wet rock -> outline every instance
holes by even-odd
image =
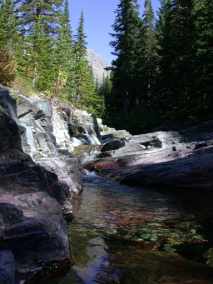
[[[97,155],[98,160],[99,159],[112,157],[112,154],[109,152],[103,152]]]
[[[89,165],[93,170],[98,168],[99,172],[106,174],[128,185],[146,185],[151,186],[155,185],[163,187],[163,186],[181,188],[189,188],[193,189],[198,188],[213,189],[213,179],[211,174],[213,167],[213,133],[211,129],[213,122],[208,122],[196,127],[178,131],[165,132],[163,131],[150,133],[131,137],[122,148],[110,152],[113,158],[102,158]]]
[[[4,224],[0,227],[3,231],[1,238],[1,241],[4,245],[12,250],[15,256],[16,262],[16,271],[20,278],[30,278],[35,274],[41,271],[45,265],[51,265],[52,262],[56,262],[60,267],[65,262],[69,261],[69,244],[67,234],[65,221],[64,221],[60,205],[45,192],[38,192],[36,193],[28,193],[12,197],[1,195],[0,202],[10,202],[17,208],[22,211],[22,219],[17,222],[14,221],[9,224]]]
[[[72,207],[71,200],[73,194],[78,194],[81,190],[78,159],[75,158],[71,153],[74,148],[69,133],[67,113],[68,111],[65,110],[60,112],[55,102],[53,102],[37,97],[27,98],[19,94],[18,99],[17,111],[22,128],[25,130],[22,136],[22,143],[24,151],[31,156],[34,161],[45,169],[54,176],[58,178],[61,185],[64,189],[63,192],[64,196],[62,197],[64,210],[65,214],[70,215],[72,212]]]
[[[125,139],[127,140],[131,138],[132,136],[128,131],[124,130],[117,130],[113,128],[111,128],[106,125],[104,125],[102,119],[98,118],[97,121],[100,133],[102,138],[102,142],[105,143],[106,143],[112,140],[113,139]]]
[[[100,132],[96,117],[93,115],[88,113],[88,112],[74,108],[75,107],[70,107],[69,125],[70,133],[71,136],[75,137],[81,141],[81,144],[92,145],[99,145],[101,144],[100,137]]]
[[[113,134],[106,134],[101,136],[102,142],[104,144],[105,144],[113,140],[114,138]]]
[[[125,141],[123,140],[113,140],[109,142],[104,145],[101,151],[104,152],[116,150],[121,148],[125,146]]]
[[[3,284],[15,284],[15,261],[13,253],[9,250],[0,250],[0,283]]]
[[[162,186],[181,188],[188,188],[195,189],[197,188],[212,189],[213,185],[213,180],[211,174],[210,174],[213,168],[212,160],[213,158],[213,150],[212,146],[207,148],[200,151],[194,151],[190,153],[184,157],[179,157],[170,161],[164,161],[157,163],[152,163],[148,164],[141,162],[141,164],[129,169],[128,175],[124,174],[127,173],[127,169],[121,174],[121,178],[122,182],[129,184],[157,185]]]

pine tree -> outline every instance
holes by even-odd
[[[171,48],[172,48],[173,36],[171,27],[172,23],[172,18],[173,14],[172,7],[172,0],[161,0],[161,4],[158,17],[157,28],[156,26],[158,44],[157,42],[158,58],[158,72],[157,85],[155,99],[155,104],[159,111],[159,115],[162,117],[167,115],[168,110],[171,106],[171,100],[175,100],[171,93],[172,84],[173,84],[171,77],[170,79],[171,73],[171,65],[173,61],[173,54]]]
[[[83,81],[81,86],[83,91],[84,91],[84,96],[82,97],[80,106],[84,108],[91,113],[99,117],[101,117],[103,114],[103,99],[98,92],[96,85],[91,67],[87,65],[84,72],[82,73],[84,74],[82,77]]]
[[[37,88],[41,91],[47,91],[51,89],[53,83],[54,77],[54,66],[53,51],[54,41],[49,35],[45,33],[42,23],[38,20],[34,33],[30,39],[29,37],[30,51],[30,55],[28,64],[30,63],[32,67],[32,72],[33,86]]]
[[[39,20],[41,24],[46,33],[46,34],[53,35],[57,32],[59,18],[60,14],[60,10],[62,6],[63,2],[63,0],[36,0],[38,1],[30,0],[16,0],[17,10],[20,22],[20,32],[25,35],[29,35],[33,33],[36,28],[38,22]]]
[[[109,100],[111,96],[112,87],[112,83],[110,75],[107,75],[107,76],[103,78],[103,82],[102,84],[99,88],[99,93],[104,97],[105,105],[106,106],[108,107],[106,108],[110,108],[111,105]]]
[[[139,15],[139,10],[138,5],[136,0],[121,0],[118,6],[116,14],[116,18],[115,22],[113,26],[114,32],[112,35],[114,39],[111,44],[114,49],[114,54],[117,58],[113,61],[112,94],[112,104],[111,108],[107,110],[109,112],[108,116],[112,119],[114,124],[119,128],[123,122],[128,122],[128,116],[129,112],[135,104],[137,91],[136,79],[137,69],[136,71],[137,56],[139,52],[139,47],[138,43],[140,35],[140,25],[141,21]]]
[[[211,118],[211,114],[213,110],[213,100],[212,96],[213,92],[213,54],[212,50],[213,34],[213,2],[208,0],[195,0],[193,12],[195,28],[195,38],[194,47],[195,51],[194,70],[194,87],[193,91],[194,95],[194,106],[195,115],[201,118]]]
[[[111,96],[112,84],[110,76],[110,74],[106,75],[103,76],[103,80],[101,86],[100,83],[97,83],[97,88],[96,86],[98,97],[100,102],[99,103],[99,117],[103,117],[103,115],[105,119],[107,119],[105,111],[107,104],[107,108],[110,108],[111,106],[110,101],[107,100],[109,100]]]
[[[15,79],[16,71],[16,62],[15,58],[17,42],[18,36],[17,38],[16,23],[16,19],[14,11],[14,5],[13,1],[9,0],[5,0],[0,2],[0,83],[4,84],[5,85],[10,85],[13,81]]]
[[[176,120],[184,120],[190,115],[189,110],[190,110],[189,105],[191,100],[192,88],[192,72],[193,50],[193,32],[192,9],[192,0],[174,0],[172,1],[164,1],[164,7],[162,7],[160,18],[161,23],[158,25],[161,29],[159,33],[160,35],[160,47],[159,51],[160,63],[160,74],[161,72],[160,84],[158,87],[160,93],[161,107],[164,117]]]
[[[79,25],[77,32],[75,46],[75,88],[76,86],[75,102],[78,106],[83,107],[93,112],[95,111],[95,106],[97,97],[96,96],[96,90],[95,81],[93,76],[92,71],[88,63],[87,56],[87,48],[86,37],[84,29],[84,15],[82,11],[81,15]]]
[[[172,0],[160,0],[160,8],[158,12],[158,16],[157,29],[156,28],[157,32],[158,38],[161,36],[162,38],[164,35],[164,29],[166,28],[166,24],[170,15],[172,6]]]
[[[145,50],[148,58],[150,59],[153,55],[153,53],[156,53],[156,43],[155,24],[154,13],[151,0],[145,0],[144,11],[143,20],[144,26],[143,24],[145,35]]]
[[[54,62],[53,64],[55,39],[57,35],[59,29],[60,9],[62,4],[62,0],[46,0],[48,1],[41,0],[37,1],[29,0],[22,0],[24,1],[17,0],[17,8],[19,20],[19,29],[20,33],[23,37],[24,43],[24,51],[25,73],[32,78],[34,86],[43,91],[50,90],[53,83],[54,77]]]
[[[156,69],[157,61],[157,44],[155,28],[155,20],[151,0],[146,0],[145,3],[144,8],[143,21],[141,25],[140,44],[143,47],[138,56],[138,77],[139,81],[138,82],[139,86],[138,91],[139,89],[138,97],[140,104],[144,111],[150,113],[153,108],[152,104],[153,102],[154,92],[156,77],[157,67]],[[147,117],[143,117],[144,123]]]
[[[87,49],[86,35],[84,29],[84,14],[82,10],[81,14],[78,28],[76,38],[76,42],[75,46],[76,56],[77,60],[79,60],[86,57]]]
[[[88,89],[85,85],[86,85],[86,77],[88,77],[88,71],[89,73],[88,67],[88,63],[86,57],[86,36],[84,30],[84,15],[82,11],[80,18],[79,24],[76,37],[75,48],[75,82],[76,90],[75,99],[77,103],[82,103]]]
[[[62,15],[60,17],[60,21],[59,36],[56,43],[54,59],[55,68],[56,68],[55,74],[56,76],[54,86],[54,92],[57,96],[62,91],[66,92],[66,96],[69,101],[74,95],[75,86],[74,75],[74,51],[71,28],[69,12],[69,5],[68,0],[65,0],[63,11]]]
[[[8,50],[10,50],[10,52],[14,52],[15,50],[17,36],[16,23],[16,18],[14,10],[14,4],[12,0],[5,0],[0,2],[0,48],[4,48]]]

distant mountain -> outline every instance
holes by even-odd
[[[94,76],[98,83],[101,84],[103,82],[103,78],[106,77],[109,72],[104,69],[107,65],[104,59],[93,50],[92,49],[88,49],[87,54],[88,52],[88,59],[89,63],[92,68]]]

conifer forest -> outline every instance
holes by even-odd
[[[78,31],[73,31],[70,23],[69,6],[68,1],[59,0],[53,1],[35,1],[25,0],[21,1],[2,0],[0,4],[0,50],[1,54],[0,77],[2,83],[11,84],[17,74],[28,79],[35,88],[50,96],[59,96],[79,106],[85,107],[91,111],[103,117],[108,124],[120,128],[124,125],[133,132],[141,132],[161,126],[166,127],[177,127],[183,123],[189,124],[201,120],[208,119],[212,112],[213,104],[212,100],[213,52],[212,48],[213,36],[213,5],[211,0],[161,0],[161,5],[156,16],[153,10],[151,0],[146,0],[141,14],[137,0],[121,0],[115,12],[115,20],[113,26],[111,46],[113,47],[114,60],[109,68],[111,72],[100,87],[95,81],[86,57],[87,43],[84,24],[84,13],[80,15]],[[3,72],[6,67],[7,73]]]

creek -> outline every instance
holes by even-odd
[[[83,178],[84,190],[82,196],[74,201],[74,212],[75,218],[70,227],[71,243],[71,248],[74,264],[70,272],[59,284],[114,284],[118,283],[125,284],[213,284],[213,269],[205,264],[211,257],[211,243],[208,238],[209,234],[203,225],[204,219],[196,215],[193,211],[193,202],[189,207],[187,197],[181,202],[175,194],[163,193],[154,189],[138,188],[131,188],[91,173]],[[202,203],[198,196],[197,200]]]

